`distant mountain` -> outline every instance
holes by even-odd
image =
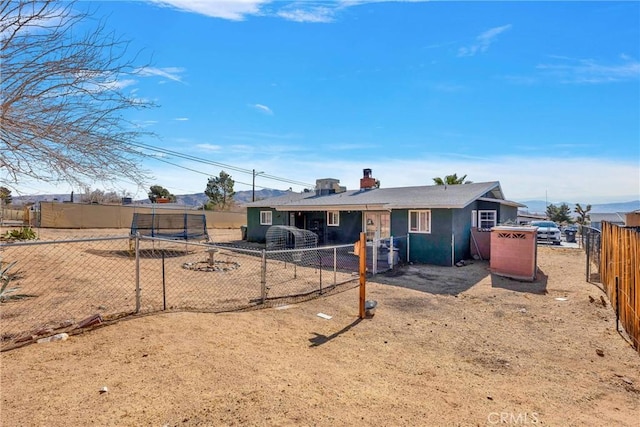
[[[176,195],[177,203],[192,206],[202,205],[208,201],[208,197],[203,193],[195,193],[197,194],[185,195]],[[287,191],[272,189],[263,189],[261,190],[256,190],[255,195],[255,201],[279,196],[285,194]],[[238,191],[234,196],[234,201],[239,204],[242,204],[251,202],[253,198],[253,190],[248,190],[246,191]]]
[[[636,201],[602,204],[592,204],[591,213],[606,213],[627,212],[631,212],[640,209],[640,200],[634,200]],[[547,202],[539,200],[533,200],[529,201],[518,201],[528,207],[519,209],[522,211],[526,211],[530,213],[539,213],[544,214],[546,211]],[[574,202],[550,202],[547,204],[553,204],[556,206],[566,203],[573,213],[576,203]],[[582,208],[586,207],[586,203],[581,203]]]
[[[65,202],[71,202],[71,194],[47,194],[45,195],[12,196],[12,200],[15,205],[30,203],[48,202],[52,201]],[[194,193],[196,194],[176,195],[176,204],[190,206],[201,206],[209,200],[204,193]],[[255,191],[255,199],[260,200],[283,195],[287,191],[272,189],[264,189]],[[252,201],[253,195],[253,190],[241,191],[236,192],[234,199],[238,204],[244,204]],[[149,198],[134,200],[134,203],[143,204],[151,204]],[[77,194],[73,197],[75,202],[79,202],[81,196]]]
[[[600,204],[592,204],[591,213],[604,213],[631,212],[640,209],[640,200],[616,203]],[[13,196],[13,204],[36,203],[44,201],[53,201],[66,202],[70,201],[70,194],[49,194],[47,195]],[[189,206],[200,206],[208,201],[208,197],[203,193],[194,193],[196,194],[176,195],[177,200],[177,204]],[[518,209],[526,212],[544,214],[546,211],[547,202],[543,200],[530,200],[528,201],[518,201],[528,207]],[[279,196],[287,193],[288,191],[272,189],[262,189],[255,192],[255,200],[261,200]],[[235,194],[234,199],[238,204],[244,204],[252,201],[253,192],[250,189],[245,191],[239,191]],[[574,202],[548,202],[558,206],[563,203],[567,203],[573,213],[576,203]],[[133,203],[150,204],[149,198],[135,200]],[[74,198],[77,203],[80,199],[80,195],[76,194]],[[586,203],[581,203],[581,206],[585,207]]]

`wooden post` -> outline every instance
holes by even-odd
[[[359,318],[364,320],[365,316],[366,285],[366,233],[362,232],[360,235],[360,239],[358,243],[359,247],[359,314]]]
[[[615,279],[615,304],[616,324],[616,332],[619,332],[619,320],[620,316],[619,314],[620,310],[619,297],[619,283],[618,276],[616,276]]]

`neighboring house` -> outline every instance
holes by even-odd
[[[518,224],[522,225],[526,225],[534,221],[546,220],[547,216],[544,214],[539,214],[526,212],[522,211],[518,211],[517,222]]]
[[[625,222],[626,226],[633,227],[640,227],[640,209],[625,214]]]
[[[369,241],[378,238],[399,237],[399,254],[406,254],[407,236],[410,247],[410,261],[439,265],[452,265],[459,260],[471,258],[471,228],[489,231],[495,225],[507,223],[516,224],[519,203],[505,200],[499,182],[491,182],[450,185],[438,185],[392,188],[377,188],[377,180],[371,178],[371,169],[365,169],[358,190],[347,190],[339,185],[339,179],[317,179],[315,192],[292,193],[247,204],[247,241],[264,242],[267,229],[273,225],[289,225],[315,232],[321,245],[353,243],[358,240],[360,232],[365,232]]]
[[[602,228],[602,222],[606,221],[607,222],[621,226],[625,226],[625,213],[589,213],[590,222],[590,226],[599,230],[603,229]]]

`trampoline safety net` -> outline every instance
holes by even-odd
[[[190,240],[209,240],[206,223],[206,216],[203,214],[178,214],[134,213],[131,228],[132,237],[138,233],[143,236],[159,237],[171,239]]]

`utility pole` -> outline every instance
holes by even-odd
[[[252,202],[256,201],[255,200],[255,178],[256,176],[264,173],[264,171],[256,172],[256,170],[254,168],[252,171],[252,179],[253,177],[252,184]]]

